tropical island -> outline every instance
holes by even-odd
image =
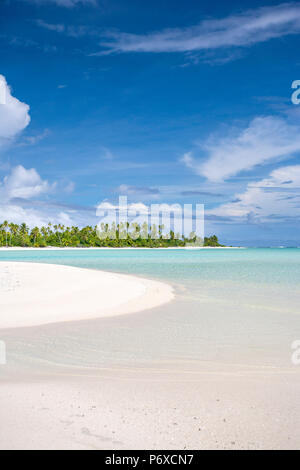
[[[11,223],[4,221],[0,226],[0,247],[31,247],[35,248],[58,247],[71,247],[75,248],[96,247],[113,247],[120,248],[124,247],[157,248],[182,247],[194,246],[221,247],[217,236],[215,235],[201,239],[193,232],[187,237],[175,233],[171,230],[167,234],[164,230],[164,226],[149,226],[145,223],[141,226],[135,223],[125,225],[114,225],[88,226],[81,228],[75,226],[69,227],[59,224],[55,224],[49,223],[47,226],[30,228],[25,223],[19,224]]]

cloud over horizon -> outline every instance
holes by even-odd
[[[31,227],[44,225],[50,221],[57,221],[61,223],[72,222],[71,213],[75,216],[75,211],[67,207],[62,211],[60,205],[45,206],[41,207],[40,203],[36,205],[34,198],[51,194],[56,190],[67,192],[71,192],[74,188],[74,183],[69,181],[61,187],[57,182],[50,183],[42,178],[35,168],[26,169],[23,165],[18,165],[11,168],[9,173],[4,176],[0,182],[0,220],[8,220],[15,223],[26,223]],[[30,123],[30,117],[29,113],[30,107],[13,96],[10,88],[4,76],[0,74],[0,146],[0,150],[6,150],[12,146],[17,138],[27,127]],[[40,140],[44,135],[48,135],[48,129],[42,135],[26,138],[25,143],[34,144]]]
[[[7,220],[11,222],[19,224],[24,222],[31,227],[36,226],[40,226],[49,222],[47,212],[44,208],[34,208],[34,201],[31,201],[38,196],[51,193],[56,187],[56,183],[50,184],[45,179],[44,181],[35,169],[27,169],[20,165],[13,168],[9,174],[4,177],[0,184],[0,220]],[[59,213],[55,216],[59,217]]]
[[[269,221],[276,222],[282,222],[283,218],[293,220],[300,219],[300,165],[294,165],[279,168],[271,172],[270,176],[262,180],[256,182],[248,183],[245,193],[236,194],[235,199],[231,202],[223,204],[213,209],[207,211],[207,215],[213,215],[219,217],[228,217],[234,219],[240,219],[248,223],[257,223]]]
[[[35,168],[27,169],[20,165],[16,167],[12,168],[11,172],[0,181],[0,221],[6,220],[10,222],[19,224],[25,223],[31,228],[45,226],[50,222],[53,224],[74,225],[82,226],[92,223],[96,223],[95,210],[91,208],[82,206],[76,206],[71,204],[61,203],[46,197],[60,191],[58,182],[54,182],[50,184],[47,180],[43,180]],[[65,187],[65,192],[69,189]]]

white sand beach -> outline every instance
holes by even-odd
[[[207,449],[226,450],[299,449],[299,439],[300,425],[297,412],[299,399],[300,377],[297,373],[291,375],[288,371],[256,370],[249,368],[225,368],[220,364],[212,368],[206,364],[201,364],[201,369],[182,370],[174,365],[171,369],[151,368],[135,369],[69,370],[63,369],[50,375],[22,373],[0,378],[0,450],[66,450],[178,449],[182,450]]]
[[[0,365],[0,449],[115,449],[299,449],[300,423],[298,409],[300,382],[299,368],[286,366],[224,362],[219,355],[215,362],[190,359],[184,360],[177,344],[185,340],[183,327],[176,323],[176,314],[172,300],[175,294],[169,285],[132,276],[54,265],[6,262],[0,262],[0,338],[7,346],[7,365]],[[164,358],[167,345],[160,340],[160,329],[165,330],[166,339],[173,335],[174,360]],[[144,353],[148,350],[154,354],[152,360]],[[201,306],[209,312],[208,305],[202,302]]]
[[[82,320],[132,313],[155,307],[170,301],[174,296],[172,287],[167,284],[126,275],[71,267],[59,265],[26,263],[0,262],[0,329],[27,327],[59,322]]]

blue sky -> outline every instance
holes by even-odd
[[[1,86],[6,89],[7,104],[0,104],[0,218],[36,225],[52,220],[67,224],[97,223],[96,206],[105,200],[116,205],[120,194],[127,195],[130,203],[204,203],[206,208],[206,234],[217,233],[225,243],[255,245],[300,245],[300,106],[292,103],[292,82],[300,78],[300,3],[260,2],[215,2],[154,0],[150,2],[103,0],[2,0],[0,7],[0,62]]]

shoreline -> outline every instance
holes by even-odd
[[[170,302],[175,297],[173,289],[169,284],[128,275],[52,264],[13,262],[0,261],[0,330],[7,329],[37,326],[53,323],[88,320],[135,313],[150,309]]]
[[[202,250],[206,249],[210,250],[233,249],[247,249],[247,247],[230,247],[226,246],[222,247],[159,247],[155,248],[143,247],[53,247],[49,246],[44,248],[38,247],[0,247],[0,252],[11,251],[55,251],[53,250],[62,251],[72,251],[101,250]]]

